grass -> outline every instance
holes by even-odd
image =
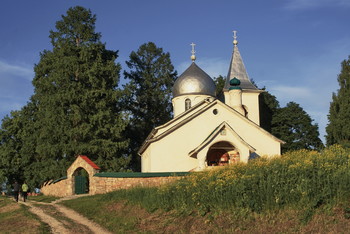
[[[32,201],[40,202],[49,203],[58,199],[60,198],[58,197],[52,196],[48,196],[40,195],[38,196],[29,196],[28,199]]]
[[[293,220],[291,229],[301,230],[306,227],[312,226],[318,219],[326,225],[332,225],[325,221],[324,217],[331,213],[331,217],[336,217],[347,223],[350,216],[350,151],[339,146],[333,146],[320,152],[302,150],[287,153],[282,156],[271,159],[262,158],[253,160],[247,164],[241,164],[193,174],[173,183],[157,188],[138,188],[117,191],[107,194],[83,198],[64,202],[64,204],[75,209],[111,230],[118,228],[127,231],[139,227],[143,216],[136,214],[147,212],[148,216],[159,215],[163,217],[164,221],[180,217],[187,220],[192,217],[214,225],[225,226],[226,223],[232,223],[231,227],[227,227],[231,232],[233,227],[239,230],[251,230],[253,224],[250,220],[258,220],[262,226],[270,227],[266,223],[273,214],[280,213],[280,217],[274,217],[273,221],[288,226],[289,220]],[[219,225],[217,221],[218,217],[227,221]]]
[[[0,197],[0,233],[50,233],[50,228],[45,223],[41,222],[37,216],[30,213],[27,207],[14,202],[12,198],[4,197]]]
[[[66,206],[73,209],[82,214],[86,217],[93,220],[98,223],[110,230],[117,230],[121,233],[132,231],[137,223],[137,214],[132,212],[132,208],[122,209],[117,209],[117,207],[121,207],[122,202],[118,200],[110,199],[106,198],[107,193],[106,195],[97,195],[89,197],[84,197],[72,200],[63,201],[59,204],[67,205]]]

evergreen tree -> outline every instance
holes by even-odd
[[[219,77],[214,77],[214,81],[216,86],[216,95],[219,100],[223,100],[224,99],[223,90],[225,84],[226,78],[221,75],[217,76]]]
[[[118,100],[121,96],[121,92],[118,88],[120,65],[115,63],[118,52],[105,49],[105,44],[100,41],[101,34],[95,32],[96,15],[92,15],[91,11],[79,6],[68,9],[66,15],[56,23],[56,31],[50,31],[51,42],[53,47],[52,51],[46,50],[41,53],[40,61],[35,67],[35,77],[33,81],[35,92],[32,98],[33,102],[37,103],[38,109],[36,116],[36,151],[42,159],[41,163],[47,170],[47,175],[56,178],[63,175],[70,164],[80,154],[86,155],[100,166],[102,170],[114,171],[127,170],[130,158],[124,154],[128,145],[122,134],[126,125],[126,121],[118,104]]]
[[[165,53],[162,48],[158,48],[153,42],[149,42],[140,46],[136,52],[132,51],[126,63],[130,71],[124,71],[124,75],[128,82],[124,87],[125,94],[124,99],[124,105],[126,110],[130,115],[130,122],[127,129],[128,136],[131,140],[131,145],[130,149],[133,156],[133,170],[140,170],[140,157],[136,154],[143,142],[154,127],[161,125],[170,120],[172,116],[172,107],[171,103],[172,87],[177,74],[171,62],[169,53]]]
[[[278,109],[272,120],[272,134],[277,137],[286,142],[286,144],[282,145],[282,152],[291,151],[289,150],[307,149],[318,150],[322,148],[323,146],[322,142],[319,137],[318,126],[317,124],[312,124],[312,120],[308,114],[295,102],[289,102],[286,107]]]
[[[348,60],[344,60],[341,65],[341,72],[338,76],[338,82],[340,87],[337,94],[333,93],[332,100],[329,111],[328,118],[329,123],[326,129],[327,134],[326,137],[327,145],[338,144],[343,144],[350,148],[350,85],[350,55]]]

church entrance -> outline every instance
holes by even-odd
[[[79,168],[73,173],[74,181],[75,194],[84,194],[89,193],[89,176],[86,170],[82,168]]]
[[[208,151],[207,156],[207,165],[210,166],[222,166],[227,165],[230,163],[234,163],[238,161],[239,161],[239,155],[237,159],[237,151],[235,151],[235,147],[231,144],[229,142],[223,141],[222,142],[218,142],[211,146]]]

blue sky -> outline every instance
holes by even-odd
[[[215,1],[197,0],[132,0],[124,1],[100,0],[86,0],[82,1],[66,0],[53,1],[43,0],[13,0],[11,1],[2,1],[0,13],[0,119],[12,111],[20,109],[29,99],[33,92],[31,81],[34,76],[33,65],[39,62],[40,51],[52,48],[48,37],[50,30],[55,29],[55,22],[61,19],[69,7],[80,5],[90,9],[97,16],[96,31],[101,32],[103,41],[110,50],[119,50],[118,62],[126,69],[125,63],[131,51],[136,50],[141,44],[152,41],[169,53],[176,70],[181,74],[190,64],[190,42],[196,43],[196,63],[212,77],[227,74],[233,46],[232,30],[237,30],[240,51],[249,75],[260,87],[266,86],[267,90],[276,96],[282,107],[290,101],[298,102],[319,125],[321,138],[325,135],[325,129],[331,96],[338,89],[337,76],[340,71],[340,63],[350,55],[350,0],[219,0]]]

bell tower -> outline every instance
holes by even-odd
[[[233,46],[233,50],[230,64],[227,77],[226,78],[225,85],[223,90],[225,99],[225,103],[235,109],[239,100],[238,96],[241,96],[241,108],[238,109],[243,108],[245,116],[260,126],[259,107],[259,94],[264,90],[259,90],[250,80],[245,67],[241,56],[238,48],[237,31],[233,31]],[[232,87],[238,87],[239,85],[240,91],[232,88],[231,83],[229,82],[238,83],[235,79],[239,80],[240,84]],[[242,113],[242,110],[238,111]],[[241,92],[241,95],[238,94]]]

